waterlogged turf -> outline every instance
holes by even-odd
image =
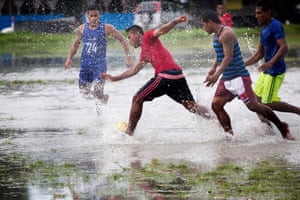
[[[164,162],[153,158],[150,163],[143,164],[137,161],[132,163],[130,168],[120,166],[117,171],[106,174],[99,173],[88,163],[80,163],[72,162],[59,164],[52,161],[38,160],[30,161],[22,155],[13,154],[6,158],[9,164],[8,166],[2,160],[0,163],[0,169],[1,185],[4,186],[0,195],[1,199],[26,199],[27,193],[23,192],[27,188],[31,190],[33,195],[31,199],[41,198],[62,199],[87,199],[94,198],[99,199],[106,198],[129,199],[194,199],[299,199],[300,195],[299,191],[300,185],[300,168],[283,160],[271,158],[267,160],[258,161],[250,166],[244,166],[236,164],[232,162],[221,164],[212,169],[207,170],[203,170],[203,166],[183,161],[175,163],[173,162]]]

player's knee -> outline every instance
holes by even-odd
[[[263,105],[257,102],[250,102],[246,104],[247,108],[251,111],[253,112],[257,112],[259,107],[263,106]]]
[[[220,106],[216,101],[213,101],[211,105],[211,108],[215,113],[218,112],[218,109],[219,111],[221,107]]]
[[[133,95],[132,102],[134,104],[142,104],[143,103],[143,99],[141,98],[139,97],[141,96],[136,95],[134,97]]]
[[[214,98],[211,105],[211,109],[216,113],[223,109],[225,104],[227,103],[225,102],[228,102],[223,99],[218,98]]]
[[[195,103],[190,101],[184,100],[186,101],[182,101],[182,105],[190,112],[195,113],[196,112],[195,107]]]

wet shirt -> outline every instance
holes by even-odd
[[[236,41],[235,39],[233,51],[233,56],[231,61],[228,66],[227,66],[223,72],[222,77],[222,79],[226,80],[230,80],[237,77],[242,76],[249,76],[249,74],[246,68],[245,67],[240,49],[237,39]],[[218,65],[220,65],[224,58],[224,52],[222,44],[219,41],[219,37],[224,28],[224,27],[214,36],[213,46],[216,53]]]
[[[106,64],[106,48],[107,44],[105,34],[104,23],[100,23],[98,28],[94,30],[91,30],[88,23],[85,23],[83,33],[83,47],[81,55],[81,68],[90,68],[100,72],[106,72],[107,67]]]
[[[139,60],[145,62],[151,63],[155,71],[155,75],[156,75],[161,72],[172,69],[181,70],[181,69],[175,62],[169,51],[164,47],[158,37],[153,37],[153,31],[155,30],[150,30],[144,34],[142,41],[142,46]]]
[[[263,45],[264,49],[264,56],[265,62],[269,61],[274,57],[280,47],[277,44],[277,40],[285,37],[285,35],[284,30],[282,25],[278,20],[272,19],[271,23],[270,23],[262,29],[261,33],[260,34],[260,43]],[[286,65],[283,56],[279,61],[275,63],[272,67],[265,71],[264,73],[269,75],[274,76],[284,73],[286,69]]]

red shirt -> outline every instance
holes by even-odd
[[[225,25],[226,26],[232,27],[233,25],[232,17],[230,13],[226,12],[228,13],[224,13],[221,17],[220,15],[219,18],[221,22],[221,24]]]
[[[173,69],[181,70],[181,68],[177,65],[173,59],[172,55],[170,53],[162,44],[158,37],[153,37],[153,31],[155,30],[150,30],[145,33],[142,40],[142,44],[140,56],[139,60],[145,62],[151,63],[155,71],[155,75],[163,71]]]

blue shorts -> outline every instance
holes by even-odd
[[[84,67],[86,68],[81,67],[80,69],[79,78],[79,86],[85,86],[91,84],[95,81],[100,81],[98,82],[104,83],[104,79],[100,77],[100,75],[101,71],[96,67]]]

